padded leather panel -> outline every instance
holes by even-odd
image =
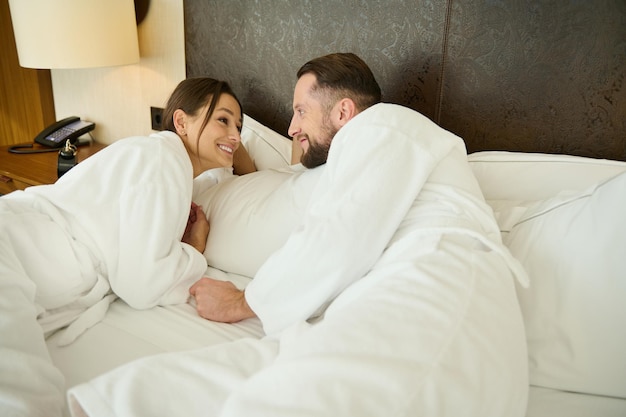
[[[348,51],[357,53],[369,64],[382,87],[385,101],[396,102],[418,110],[445,128],[464,138],[469,152],[481,150],[504,150],[568,154],[626,160],[626,92],[624,88],[626,69],[626,3],[621,0],[602,2],[530,2],[523,0],[495,1],[381,0],[308,0],[302,1],[278,0],[253,2],[248,0],[185,0],[187,76],[207,75],[230,81],[250,116],[286,135],[291,115],[291,99],[297,69],[309,59],[329,52]]]

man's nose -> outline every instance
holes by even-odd
[[[289,136],[293,138],[294,137],[298,134],[300,133],[300,128],[295,121],[295,117],[292,117],[288,130],[288,132]]]

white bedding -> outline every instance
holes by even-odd
[[[531,385],[526,417],[622,417],[626,416],[626,401],[622,398],[617,398],[585,394],[532,386]]]
[[[259,338],[264,335],[260,321],[255,318],[232,324],[216,323],[200,318],[191,304],[174,305],[165,307],[157,307],[147,310],[137,310],[130,307],[121,300],[117,300],[110,306],[106,316],[102,321],[89,329],[72,344],[65,346],[57,345],[61,334],[54,334],[46,340],[53,361],[66,377],[66,387],[69,388],[135,359],[156,354],[194,349],[247,337]],[[233,282],[239,287],[244,287],[250,279],[239,275],[226,273],[209,267],[206,274],[217,279],[227,279]]]
[[[187,304],[167,307],[158,307],[144,311],[135,310],[118,300],[112,304],[104,320],[89,329],[73,344],[61,347],[57,345],[58,335],[51,336],[47,342],[53,361],[65,375],[68,388],[87,381],[102,373],[138,358],[162,353],[196,349],[223,342],[247,338],[260,339],[264,334],[259,320],[253,319],[235,324],[223,324],[210,322],[198,317],[193,307]],[[488,152],[470,155],[470,162],[488,201],[496,210],[496,215],[513,207],[523,207],[515,213],[521,216],[534,202],[551,197],[566,184],[572,188],[567,192],[572,193],[626,170],[626,164],[612,161],[581,160],[577,158],[541,155]],[[626,399],[600,395],[591,395],[531,385],[526,417],[616,417],[626,415]],[[286,139],[268,130],[263,130],[264,137],[260,139],[257,126],[256,136],[249,140],[264,149],[268,149],[274,160],[266,168],[285,166],[289,159],[285,154],[288,150]],[[247,277],[209,268],[208,274],[216,278],[233,280],[241,289],[250,281]],[[270,148],[264,147],[263,141],[274,142]],[[253,269],[257,265],[245,265]],[[615,366],[624,366],[623,361]],[[516,180],[518,185],[510,187]]]
[[[626,416],[626,361],[622,358],[626,347],[626,309],[622,300],[626,292],[626,222],[622,221],[626,208],[626,162],[560,155],[528,154],[509,152],[479,152],[468,157],[487,200],[493,207],[505,241],[514,255],[522,259],[531,279],[530,289],[518,293],[524,316],[529,349],[530,389],[527,417],[541,417]]]
[[[53,361],[66,376],[66,386],[70,387],[88,380],[104,372],[135,359],[159,353],[195,349],[221,342],[249,337],[262,337],[263,333],[260,321],[252,319],[233,325],[213,323],[199,318],[191,305],[160,307],[145,311],[139,311],[131,308],[118,300],[112,304],[106,318],[88,331],[70,346],[59,347],[54,344],[54,335],[48,342]],[[582,394],[531,386],[526,417],[626,417],[626,400],[618,398]]]

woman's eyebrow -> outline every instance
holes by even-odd
[[[217,108],[216,111],[224,111],[228,113],[232,116],[235,117],[235,115],[229,108],[223,107],[221,108]],[[241,118],[240,117],[239,122],[242,123],[243,119]]]

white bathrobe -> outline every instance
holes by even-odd
[[[61,343],[69,343],[104,316],[108,306],[118,296],[131,306],[140,309],[161,305],[186,302],[190,285],[202,276],[206,269],[206,259],[196,249],[180,241],[186,225],[192,196],[193,171],[191,163],[180,138],[172,132],[162,132],[148,137],[132,137],[114,143],[69,171],[54,184],[34,187],[3,196],[0,201],[0,415],[59,416],[63,403],[63,378],[51,363],[44,342],[44,336],[65,327]]]
[[[186,353],[173,353],[139,360],[70,390],[68,398],[74,416],[243,416],[325,416],[522,417],[525,413],[528,388],[527,361],[523,323],[514,288],[514,275],[525,284],[526,274],[501,243],[498,228],[467,163],[463,141],[410,109],[381,103],[361,113],[340,130],[333,140],[328,161],[301,223],[282,248],[269,258],[245,290],[247,301],[260,318],[269,336],[261,340],[243,340]],[[311,323],[310,318],[323,312],[323,316]]]

